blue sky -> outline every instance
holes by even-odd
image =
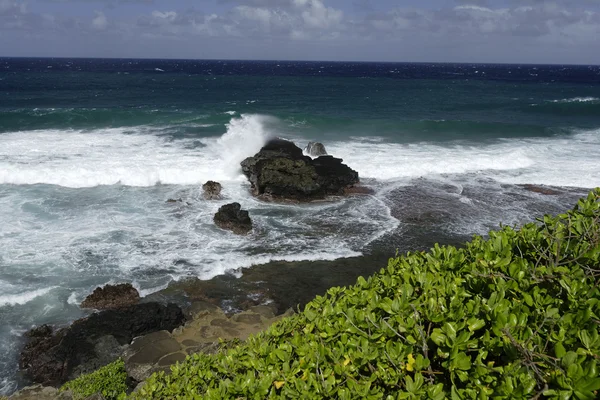
[[[0,0],[0,56],[113,57],[234,59],[269,59],[458,62],[600,64],[600,0],[308,0]]]

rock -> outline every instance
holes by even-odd
[[[171,198],[166,201],[168,203],[172,203],[183,202],[183,200],[181,199],[173,199]]]
[[[309,142],[305,149],[304,150],[305,153],[312,157],[317,157],[322,156],[327,154],[326,150],[323,144],[318,142]]]
[[[215,224],[220,228],[232,231],[236,234],[246,234],[252,230],[252,222],[247,211],[241,209],[241,205],[238,203],[231,203],[221,207],[215,215],[214,220]]]
[[[526,184],[525,184],[521,186],[526,190],[537,193],[545,195],[558,195],[562,193],[558,191],[550,188],[538,185]]]
[[[314,160],[310,157],[303,155],[302,150],[292,142],[280,139],[272,139],[255,156],[245,159],[241,164],[243,172],[250,182],[253,194],[267,199],[301,201],[319,200],[331,195],[343,195],[346,188],[359,182],[358,173],[342,163],[342,160],[328,155],[319,157]]]
[[[11,395],[8,399],[11,400],[71,400],[73,397],[70,391],[59,393],[57,389],[52,387],[45,387],[41,385],[36,385],[24,388],[17,392]]]
[[[347,187],[344,191],[345,195],[371,195],[375,193],[375,191],[370,187],[359,185],[353,185],[355,186]]]
[[[69,376],[75,377],[83,374],[87,374],[95,371],[119,358],[123,353],[127,349],[128,345],[121,345],[113,335],[107,335],[101,337],[94,342],[94,353],[96,356],[82,361],[82,363],[73,368],[73,369]]]
[[[202,186],[203,190],[203,195],[206,200],[216,200],[221,199],[221,193],[222,187],[220,183],[213,181],[208,181]]]
[[[135,304],[139,301],[140,297],[139,293],[131,284],[127,283],[128,284],[107,285],[103,288],[99,287],[81,303],[81,308],[91,308],[99,310],[104,310],[124,307]]]
[[[136,338],[132,344],[124,354],[125,368],[129,377],[138,382],[143,381],[156,371],[157,363],[166,356],[175,353],[179,354],[182,349],[181,345],[176,341],[168,331],[160,331],[142,337]]]
[[[184,323],[185,318],[181,309],[174,304],[163,305],[158,303],[144,303],[117,309],[104,311],[76,321],[69,327],[60,329],[54,333],[46,326],[33,329],[26,336],[30,339],[22,351],[19,366],[34,382],[50,386],[59,385],[70,379],[76,378],[78,373],[87,366],[99,367],[115,360],[121,354],[113,354],[110,358],[96,352],[108,349],[114,353],[115,343],[119,346],[128,345],[135,337],[162,330],[172,330]],[[105,338],[112,335],[112,339]]]

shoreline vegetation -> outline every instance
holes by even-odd
[[[436,245],[428,252],[410,252],[390,259],[387,267],[367,279],[359,277],[355,285],[330,289],[307,304],[301,313],[285,318],[245,341],[222,342],[216,351],[192,354],[168,370],[155,373],[129,394],[121,390],[125,378],[118,361],[90,375],[85,375],[66,385],[77,398],[86,398],[89,388],[105,389],[105,399],[230,398],[352,398],[507,399],[511,398],[594,399],[599,395],[600,339],[600,189],[596,189],[565,213],[541,218],[518,229],[506,227],[490,232],[488,240],[476,235],[462,248]]]

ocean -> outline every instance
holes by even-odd
[[[87,314],[77,306],[96,286],[130,281],[144,296],[163,289],[172,281],[192,277],[208,279],[225,274],[239,276],[249,267],[278,262],[342,260],[384,250],[392,256],[398,251],[424,247],[436,241],[459,243],[474,234],[484,235],[501,224],[518,225],[572,207],[577,198],[600,183],[600,66],[577,66],[237,61],[0,58],[0,394],[9,394],[25,383],[16,371],[23,332],[38,324],[64,325]],[[303,147],[310,141],[322,141],[328,152],[358,171],[363,183],[374,188],[374,194],[300,206],[264,203],[251,197],[238,163],[257,152],[269,137],[284,137]],[[254,219],[254,233],[239,237],[216,228],[211,219],[221,204],[239,201]],[[204,201],[200,185],[209,179],[223,183],[225,200]],[[552,194],[539,193],[524,185],[541,185]],[[300,290],[286,279],[286,291]]]

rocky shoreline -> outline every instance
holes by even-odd
[[[431,228],[444,223],[449,224],[469,211],[466,204],[456,201],[452,187],[434,184],[423,185],[417,181],[414,186],[400,187],[391,196],[397,203],[390,205],[391,215],[405,223],[403,227],[380,238],[364,249],[364,256],[327,261],[271,262],[244,270],[240,277],[227,274],[204,281],[192,278],[170,284],[168,288],[141,299],[133,293],[131,285],[121,285],[119,290],[109,287],[99,289],[81,306],[107,310],[74,322],[70,327],[57,330],[47,326],[38,327],[29,332],[30,341],[22,353],[21,366],[38,383],[57,386],[83,373],[90,372],[119,358],[124,358],[132,387],[155,371],[167,371],[171,365],[196,352],[210,352],[218,350],[218,340],[246,339],[250,335],[265,329],[276,320],[301,308],[316,296],[324,294],[329,287],[352,285],[359,276],[371,275],[387,265],[387,261],[396,251],[425,250],[437,242],[460,244],[471,235],[449,234]],[[554,188],[532,185],[514,186],[514,193],[507,194],[521,201],[531,199],[531,213],[553,212],[558,202],[568,204],[582,192],[575,188]],[[288,164],[280,161],[281,154],[268,149],[273,165],[262,170],[271,181],[258,177],[258,165],[264,166],[264,154],[251,162],[255,181],[253,188],[258,198],[282,200],[280,184],[287,188],[289,181],[283,172]],[[329,196],[371,193],[359,187],[357,179],[340,180],[343,184],[335,189],[318,189],[312,198],[301,190],[293,189],[288,201],[312,201]],[[16,392],[10,399],[58,398],[57,390],[45,385]],[[313,161],[292,144],[278,142],[301,160],[310,176]],[[206,199],[220,198],[220,185],[214,181],[205,186]],[[240,219],[246,223],[239,233],[245,233],[251,228],[243,214]],[[473,198],[487,194],[469,193],[470,188],[462,188]],[[238,217],[240,209],[236,207],[233,214]],[[546,200],[557,197],[559,202]],[[39,371],[31,374],[31,368]]]
[[[218,351],[221,346],[229,341],[244,341],[250,336],[266,329],[273,323],[295,313],[290,309],[278,315],[275,305],[255,306],[236,314],[226,314],[224,310],[207,301],[193,301],[183,310],[172,303],[165,307],[182,313],[174,328],[172,319],[157,314],[157,323],[145,327],[151,332],[133,337],[129,340],[123,338],[123,320],[118,324],[109,324],[114,315],[129,315],[135,308],[154,316],[153,308],[161,305],[154,302],[142,303],[117,310],[112,310],[110,315],[106,311],[93,314],[89,317],[76,321],[70,327],[54,332],[48,325],[33,329],[28,334],[31,340],[24,350],[23,356],[38,363],[47,362],[41,370],[51,375],[36,375],[32,377],[37,384],[22,389],[8,398],[13,400],[54,399],[72,399],[70,392],[60,393],[57,389],[68,380],[72,380],[82,374],[91,372],[120,358],[124,360],[128,378],[128,384],[132,391],[154,372],[163,371],[169,374],[171,365],[185,360],[187,356],[198,352],[211,353]],[[99,329],[87,336],[81,336],[81,325],[90,325],[89,320],[94,321],[91,325]],[[72,361],[85,355],[90,358],[83,363],[74,367]],[[56,353],[60,354],[59,358],[68,352],[72,358],[50,361]],[[40,351],[49,351],[50,355],[38,354],[35,358],[30,350],[36,348]],[[90,350],[90,345],[97,353],[76,353],[84,349]],[[103,331],[96,323],[103,320]],[[69,375],[64,373],[69,366]],[[122,345],[118,340],[125,341]]]

